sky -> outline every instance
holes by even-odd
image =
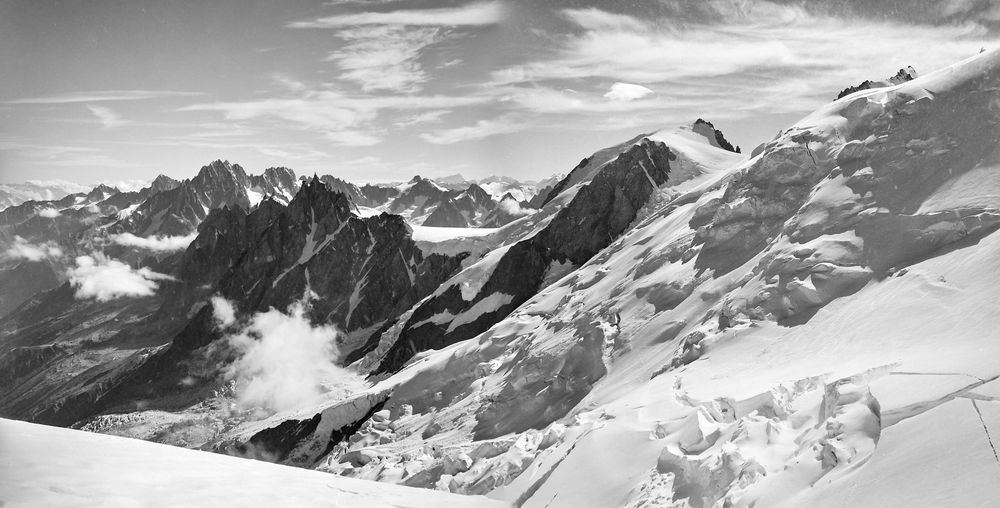
[[[470,179],[499,174],[532,181],[569,170],[594,151],[644,133],[706,118],[747,151],[834,97],[841,89],[868,79],[884,79],[908,64],[924,74],[998,45],[1000,0],[832,0],[828,1],[700,0],[627,1],[540,0],[0,0],[0,183],[59,179],[82,183],[149,180],[161,173],[185,179],[216,158],[229,160],[256,174],[271,166],[286,166],[301,174],[329,174],[358,183],[406,180],[416,174],[431,178],[459,173]]]

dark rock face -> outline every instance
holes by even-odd
[[[555,188],[556,184],[552,184],[544,187],[538,190],[536,194],[528,201],[527,206],[531,208],[537,209],[542,207],[546,201],[549,195]]]
[[[295,173],[291,169],[284,167],[272,167],[267,169],[260,175],[249,175],[249,179],[251,184],[251,188],[269,196],[293,196],[298,188],[298,184]]]
[[[399,190],[395,187],[366,184],[360,188],[360,192],[364,197],[369,206],[378,206],[387,203],[399,195]]]
[[[139,236],[161,235],[172,236],[186,235],[194,231],[210,210],[227,206],[238,206],[248,210],[252,204],[250,192],[265,196],[275,196],[287,202],[296,190],[295,174],[287,168],[270,168],[261,175],[248,175],[241,166],[218,160],[200,169],[197,176],[172,189],[160,192],[145,200],[132,214],[115,225],[114,230],[118,232],[130,232]]]
[[[837,95],[837,99],[839,99],[859,91],[874,88],[889,86],[909,81],[917,77],[917,73],[912,66],[901,68],[895,75],[883,81],[878,81],[866,80],[858,85],[846,88]]]
[[[693,127],[694,131],[707,137],[710,141],[714,141],[713,145],[728,151],[736,153],[742,153],[739,146],[734,147],[725,137],[721,130],[716,129],[712,123],[699,118],[694,122]]]
[[[641,134],[625,142],[599,151],[584,159],[564,178],[555,184],[552,189],[543,200],[540,207],[545,205],[567,189],[577,184],[589,181],[602,169],[604,165],[616,157],[630,146],[635,144],[649,134]]]
[[[276,427],[268,428],[253,435],[247,443],[238,445],[226,452],[230,454],[258,460],[263,460],[271,462],[283,462],[301,440],[315,432],[321,420],[321,413],[307,420],[298,420],[292,419],[284,421]]]
[[[448,190],[441,188],[431,181],[418,176],[414,178],[411,186],[390,202],[389,211],[392,213],[401,213],[411,208],[415,208],[412,214],[414,216],[422,215],[441,202],[449,198],[451,193]]]
[[[392,372],[398,369],[416,353],[430,349],[437,349],[475,336],[502,319],[537,292],[551,260],[544,247],[530,240],[526,240],[513,245],[501,259],[493,273],[472,301],[465,301],[459,286],[453,286],[418,307],[413,313],[396,342],[389,350],[376,372]],[[457,315],[466,312],[477,303],[496,293],[511,296],[510,300],[491,311],[481,314],[473,321],[448,330],[454,318],[445,323],[436,323],[430,320],[436,315],[449,314]]]
[[[496,210],[497,204],[489,194],[478,185],[472,184],[467,189],[456,194],[450,194],[442,199],[434,210],[421,225],[427,226],[444,227],[498,227],[493,225],[499,221],[489,221],[488,217]],[[429,201],[424,204],[425,209],[434,205]],[[506,220],[499,225],[506,224],[510,220]]]
[[[570,262],[578,267],[624,232],[653,192],[668,179],[670,163],[675,157],[664,143],[644,139],[630,147],[602,169],[546,227],[536,235],[512,246],[500,259],[487,281],[471,300],[465,300],[459,286],[451,286],[417,307],[375,372],[393,372],[399,369],[417,352],[439,348],[478,335],[506,316],[538,291],[552,262]],[[480,310],[471,310],[478,305]]]
[[[329,175],[324,175],[319,177],[322,182],[332,191],[341,193],[347,196],[351,202],[357,205],[362,206],[372,207],[380,205],[385,202],[368,198],[356,185]]]
[[[623,153],[596,175],[556,217],[551,224],[538,235],[538,241],[555,253],[554,260],[569,260],[579,266],[609,244],[626,229],[654,190],[667,182],[671,162],[676,157],[665,144],[644,139]]]
[[[467,216],[463,214],[455,200],[451,199],[447,199],[440,204],[424,221],[422,225],[436,227],[461,227],[459,228],[469,227],[469,221]]]
[[[142,190],[150,189],[148,190],[147,197],[157,193],[177,188],[181,182],[162,174],[156,177],[148,188]]]
[[[317,458],[325,456],[334,447],[359,431],[365,422],[384,407],[386,401],[383,399],[354,421],[333,430],[326,436],[315,435],[326,412],[316,414],[308,420],[286,420],[277,426],[263,430],[255,434],[245,443],[239,443],[217,450],[228,454],[308,468],[314,467]],[[320,450],[310,449],[308,454],[300,450],[314,439],[321,442],[325,439],[324,448]]]
[[[36,416],[49,422],[67,424],[109,408],[134,408],[139,400],[148,407],[180,407],[195,402],[218,384],[219,363],[209,360],[207,370],[201,349],[222,337],[214,322],[212,305],[199,305],[215,292],[232,301],[241,316],[271,308],[282,309],[314,292],[307,315],[314,322],[334,325],[343,332],[340,348],[345,355],[367,341],[459,269],[462,258],[433,255],[425,258],[410,237],[409,228],[400,216],[384,214],[361,219],[350,212],[351,203],[345,194],[331,192],[317,179],[310,179],[287,207],[268,198],[249,214],[239,205],[215,210],[201,223],[198,236],[179,258],[176,288],[165,288],[158,297],[165,300],[160,307],[174,309],[146,320],[142,326],[155,326],[157,320],[189,310],[194,313],[165,349],[98,376],[100,390],[86,390]]]

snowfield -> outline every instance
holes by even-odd
[[[824,106],[746,156],[723,151],[689,128],[664,130],[597,152],[540,211],[494,230],[412,227],[425,252],[471,252],[461,268],[422,301],[450,293],[451,303],[421,316],[419,301],[379,331],[378,344],[348,367],[360,375],[353,393],[221,429],[192,446],[262,456],[329,474],[0,419],[0,498],[5,506],[149,504],[437,506],[756,508],[770,507],[997,506],[1000,499],[1000,183],[1000,52],[994,50],[896,86],[859,91]],[[575,196],[610,196],[623,190],[598,177],[603,167],[634,176],[646,191],[619,228],[585,257],[540,258],[538,281],[511,312],[512,292],[490,286],[492,279],[518,280],[520,264],[511,269],[504,256],[560,221]],[[448,332],[477,321],[486,325],[449,342],[444,331],[385,371],[376,370],[395,345],[410,320],[441,325]],[[629,148],[656,143],[670,176],[653,180],[648,158],[622,156]],[[590,182],[604,182],[606,194],[590,193]],[[315,252],[310,240],[301,259]],[[576,235],[580,220],[566,228]]]
[[[459,238],[476,237],[485,236],[496,232],[498,228],[466,228],[444,227],[438,227],[411,225],[413,232],[412,236],[415,241],[422,242],[431,242],[436,243]]]
[[[1000,204],[993,184],[972,185],[969,178],[997,181],[996,113],[983,105],[999,99],[1000,55],[993,51],[902,85],[856,93],[826,106],[779,135],[751,159],[714,155],[685,134],[653,134],[678,153],[680,177],[667,183],[632,229],[582,266],[567,273],[479,337],[415,356],[406,369],[374,386],[369,393],[387,394],[388,418],[320,462],[319,469],[349,476],[487,496],[524,506],[759,506],[993,506],[1000,497],[1000,463],[994,451],[1000,438],[1000,339],[996,273],[1000,273]],[[449,283],[471,283],[472,267]],[[684,171],[686,161],[703,161],[703,169]]]
[[[117,507],[269,506],[378,507],[501,507],[505,504],[479,497],[471,497],[362,481],[258,461],[184,449],[137,440],[0,419],[0,505],[7,507]]]

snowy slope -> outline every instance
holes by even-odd
[[[993,51],[896,87],[860,92],[828,105],[779,135],[758,156],[735,167],[692,177],[617,241],[536,295],[486,332],[469,340],[417,355],[402,371],[370,389],[385,395],[389,415],[331,453],[318,468],[350,476],[477,493],[528,506],[989,506],[1000,494],[995,479],[1000,467],[994,451],[999,429],[1000,307],[995,281],[1000,268],[1000,200],[996,194],[998,121],[1000,54]],[[468,272],[453,279],[472,285]]]
[[[505,506],[501,503],[484,499],[361,481],[267,463],[155,444],[142,441],[0,419],[0,501],[5,507],[38,506],[54,507],[161,506],[279,506],[454,507]]]
[[[498,228],[465,228],[443,227],[419,226],[410,226],[413,230],[412,238],[418,242],[428,242],[435,243],[460,238],[475,237],[486,236],[495,232]]]

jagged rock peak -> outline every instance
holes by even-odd
[[[883,81],[878,81],[866,80],[858,85],[846,88],[839,93],[836,99],[839,99],[859,91],[874,88],[886,87],[906,82],[915,79],[918,75],[917,71],[911,66],[899,69],[897,73]]]
[[[180,185],[180,182],[163,174],[159,174],[150,184],[150,188],[155,191],[160,192],[173,189]]]
[[[265,180],[275,186],[294,186],[294,182],[296,181],[296,176],[294,171],[286,167],[270,167],[265,170],[262,175]]]
[[[303,179],[301,188],[289,205],[290,210],[299,210],[308,215],[307,210],[312,210],[315,217],[325,216],[329,213],[334,213],[341,221],[351,214],[351,204],[348,196],[341,192],[329,189],[326,184],[315,174],[311,178]]]
[[[490,194],[477,184],[472,184],[463,192],[469,196],[477,203],[483,203],[489,201],[491,198]]]
[[[910,81],[919,76],[917,72],[912,66],[908,66],[905,68],[900,68],[897,74],[889,78],[889,81],[894,84],[899,84],[905,82]]]
[[[741,153],[740,146],[735,146],[726,139],[721,130],[715,128],[711,122],[698,118],[694,123],[692,127],[693,131],[708,138],[711,144],[718,147],[734,153]]]
[[[91,199],[106,198],[106,197],[120,192],[116,187],[112,187],[105,184],[99,184],[88,193],[87,197]]]
[[[202,183],[216,182],[223,180],[236,180],[245,185],[248,177],[244,169],[239,164],[232,164],[228,161],[216,160],[201,168],[198,174],[192,181]]]

